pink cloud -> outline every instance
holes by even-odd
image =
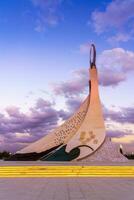
[[[95,32],[99,34],[106,32],[114,31],[116,34],[111,36],[108,40],[108,41],[113,42],[121,42],[119,41],[125,42],[133,38],[134,28],[133,30],[134,16],[133,8],[134,6],[134,0],[114,0],[107,4],[108,5],[104,8],[106,9],[103,11],[96,10],[92,12],[91,19],[92,23],[94,27]]]
[[[40,32],[41,32],[45,31],[46,27],[53,27],[60,23],[59,22],[63,20],[63,16],[62,15],[59,11],[59,9],[64,0],[29,0],[32,1],[33,5],[37,10],[36,15],[36,24],[35,31]]]

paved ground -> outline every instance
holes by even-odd
[[[128,162],[108,162],[110,161],[106,162],[107,161],[103,162],[85,162],[83,161],[79,162],[81,161],[77,162],[79,161],[73,162],[75,161],[71,162],[53,162],[37,161],[0,161],[0,166],[28,166],[26,165],[31,166],[39,165],[42,166],[47,166],[54,165],[59,166],[57,165],[64,166],[72,165],[79,166],[84,166],[82,165],[87,166],[134,166],[134,160],[128,160]]]
[[[0,200],[134,200],[134,178],[0,178]],[[0,166],[11,165],[37,165],[37,162],[27,162],[29,163],[21,162],[0,162]],[[134,162],[127,163],[112,163],[108,165],[134,165]],[[90,163],[90,165],[107,165],[108,163]],[[38,163],[38,165],[48,165],[48,163]],[[52,162],[51,165],[55,165]]]
[[[0,179],[0,199],[3,200],[134,200],[134,179],[129,178],[119,178],[121,179],[113,178],[45,178],[41,179],[35,178],[30,179],[28,178],[18,178],[16,179]]]

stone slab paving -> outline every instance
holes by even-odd
[[[129,160],[126,162],[118,162],[102,161],[104,162],[100,161],[86,162],[84,160],[80,162],[76,161],[70,162],[53,162],[37,161],[0,161],[0,166],[38,166],[36,165],[41,166],[49,166],[54,165],[59,166],[57,165],[64,166],[73,166],[71,165],[78,166],[84,166],[82,165],[87,166],[134,166],[134,160]]]
[[[0,200],[134,200],[134,178],[7,178],[9,179],[4,178],[0,178]]]
[[[0,200],[134,200],[134,178],[0,178]],[[0,166],[13,166],[32,165],[30,166],[39,165],[71,165],[71,163],[58,163],[32,162],[4,162],[0,161]],[[134,161],[126,163],[117,163],[115,162],[111,163],[103,162],[99,162],[81,163],[81,165],[94,165],[98,166],[103,165],[125,165],[129,166],[134,165]],[[73,163],[73,165],[80,165],[80,163],[76,162],[78,163]]]

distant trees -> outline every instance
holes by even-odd
[[[134,161],[134,153],[132,152],[133,153],[128,153],[124,154],[124,156],[131,160],[133,159]]]
[[[5,159],[11,156],[11,153],[7,151],[2,151],[4,152],[0,152],[0,159]]]

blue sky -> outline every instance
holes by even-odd
[[[133,77],[134,73],[134,15],[133,11],[134,5],[134,0],[95,1],[83,0],[19,0],[5,0],[0,2],[0,66],[1,70],[0,77],[1,82],[0,87],[1,94],[0,109],[0,150],[6,149],[14,151],[39,138],[58,125],[59,121],[62,121],[72,114],[72,109],[74,111],[87,94],[89,58],[89,47],[91,43],[95,43],[97,50],[97,63],[99,74],[100,94],[104,110],[107,132],[112,137],[114,142],[123,143],[129,149],[133,149],[134,139],[134,122],[133,118],[134,110],[134,96],[133,89],[134,81]],[[46,111],[50,114],[49,118]]]

